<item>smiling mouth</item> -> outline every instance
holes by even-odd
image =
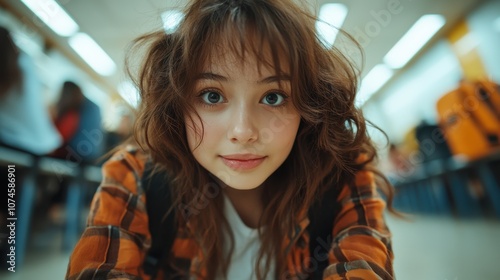
[[[251,155],[240,155],[236,156],[220,156],[224,164],[232,169],[241,171],[244,170],[250,170],[255,168],[261,164],[265,159],[266,157]]]

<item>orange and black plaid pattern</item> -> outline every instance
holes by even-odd
[[[103,167],[103,181],[93,199],[87,223],[87,227],[72,254],[69,262],[66,279],[150,279],[142,271],[142,265],[151,241],[148,224],[145,195],[140,183],[146,157],[131,145],[115,154]],[[385,203],[379,196],[376,190],[372,173],[366,172],[358,172],[355,186],[346,187],[342,190],[336,203],[340,203],[341,209],[334,222],[333,233],[334,238],[328,255],[329,265],[324,272],[324,279],[330,280],[345,279],[393,279],[391,239],[383,217]],[[303,211],[304,217],[297,226],[293,236],[284,238],[284,249],[287,253],[287,272],[279,279],[305,279],[307,274],[313,271],[317,262],[315,252],[310,252],[309,243],[307,211]],[[188,236],[186,226],[180,225],[172,250],[175,263],[191,265],[188,271],[195,271],[201,252],[194,241]]]

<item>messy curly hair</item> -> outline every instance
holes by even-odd
[[[193,236],[204,253],[200,266],[208,280],[227,273],[229,258],[223,253],[224,231],[228,230],[228,224],[222,213],[222,199],[220,195],[207,200],[202,194],[213,193],[213,180],[205,169],[196,161],[189,148],[186,133],[185,116],[194,111],[192,99],[195,81],[202,69],[219,50],[227,51],[244,61],[247,56],[254,56],[259,63],[273,67],[277,76],[284,71],[279,65],[287,65],[291,83],[292,102],[301,117],[299,129],[292,149],[287,159],[268,179],[275,187],[267,189],[264,213],[260,222],[260,226],[266,226],[266,232],[259,232],[262,243],[256,267],[269,256],[276,261],[276,280],[286,270],[285,255],[281,247],[283,238],[292,230],[300,211],[307,208],[329,188],[340,188],[353,183],[356,172],[360,170],[373,170],[377,175],[380,189],[385,192],[390,207],[393,195],[392,188],[383,175],[372,167],[377,154],[376,150],[367,133],[367,122],[355,104],[359,71],[346,55],[334,47],[326,47],[315,31],[315,18],[306,7],[301,7],[291,0],[195,0],[186,8],[184,17],[175,31],[168,33],[163,31],[145,35],[137,39],[136,44],[148,47],[138,75],[134,77],[139,89],[142,100],[135,128],[135,138],[141,147],[149,153],[157,165],[167,170],[173,182],[174,203],[173,207],[184,211],[184,217],[198,229]],[[270,270],[270,262],[265,262],[263,273],[256,268],[258,279],[263,279]],[[203,207],[203,211],[191,212],[180,206],[186,204]],[[262,55],[264,47],[269,49],[271,60]]]

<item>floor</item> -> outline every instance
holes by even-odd
[[[415,216],[411,222],[389,217],[388,222],[393,234],[393,245],[395,256],[394,262],[397,279],[412,280],[500,280],[500,221],[472,220],[457,220],[441,217],[419,217]]]
[[[417,216],[413,217],[411,222],[388,216],[388,223],[393,233],[393,246],[395,254],[395,270],[397,279],[410,280],[477,280],[500,280],[500,221],[484,220],[459,220],[441,217],[427,217]],[[50,244],[34,244],[27,257],[25,266],[18,269],[15,273],[0,271],[0,279],[29,279],[48,280],[64,278],[69,257],[69,253],[60,253],[60,236],[56,232],[51,239]],[[50,248],[40,249],[45,246]]]

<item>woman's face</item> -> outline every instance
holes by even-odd
[[[283,76],[277,77],[274,69],[262,63],[259,74],[257,60],[252,56],[248,55],[243,63],[233,55],[227,53],[217,57],[204,67],[196,82],[194,98],[194,108],[201,118],[201,121],[192,113],[186,117],[186,126],[188,143],[195,158],[202,166],[228,186],[241,190],[249,190],[259,186],[285,161],[291,150],[296,137],[301,117],[293,106],[290,85],[290,77],[286,67],[282,68]],[[204,129],[202,142],[199,134],[202,130],[202,121]]]

